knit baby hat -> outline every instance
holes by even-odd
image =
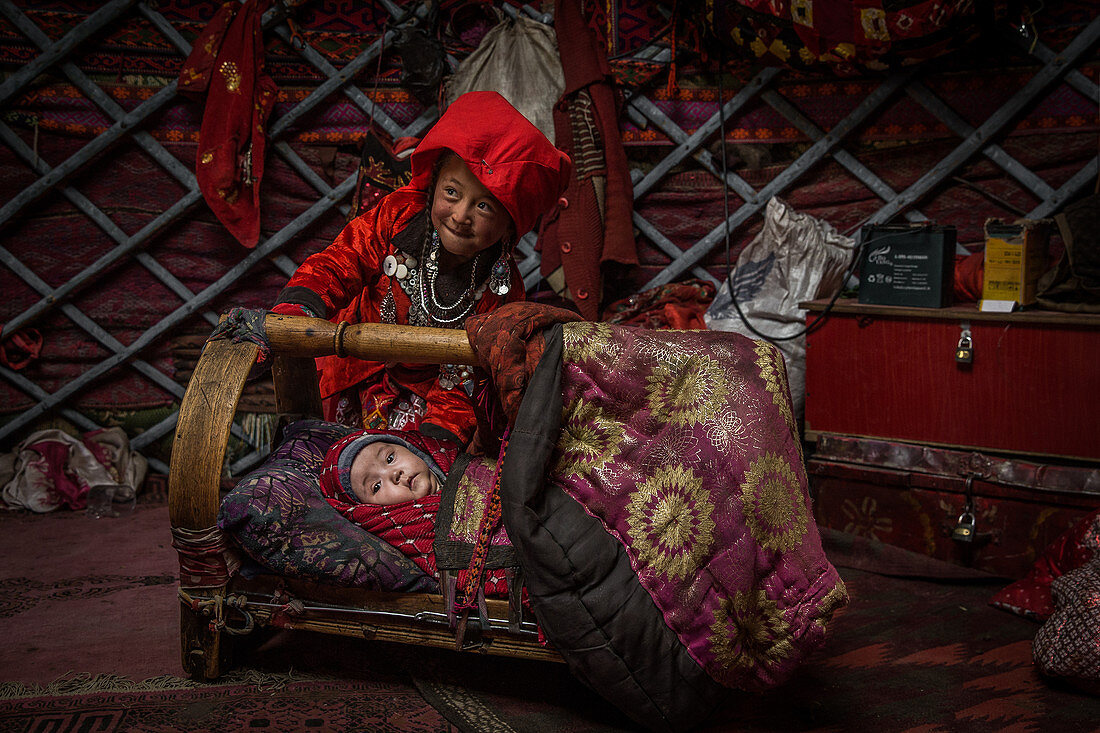
[[[327,497],[340,499],[354,504],[361,503],[351,487],[351,470],[354,460],[363,449],[377,441],[403,446],[423,461],[442,484],[453,464],[458,451],[457,446],[447,441],[432,438],[415,431],[361,430],[351,433],[333,444],[325,455],[320,476],[320,486],[323,494]]]

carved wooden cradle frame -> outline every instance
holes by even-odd
[[[487,600],[488,620],[470,621],[463,633],[455,634],[441,594],[382,592],[269,575],[245,579],[233,565],[232,540],[216,527],[223,467],[234,415],[258,349],[253,343],[218,340],[207,343],[182,400],[172,451],[169,479],[169,501],[172,538],[180,559],[181,653],[184,670],[195,679],[218,678],[264,629],[296,629],[368,639],[561,662],[560,654],[540,641],[534,618],[506,600]],[[334,324],[325,320],[269,314],[265,323],[272,350],[272,367],[277,409],[280,414],[321,417],[321,402],[313,357],[334,354],[342,357],[413,363],[477,363],[464,331],[375,324]]]

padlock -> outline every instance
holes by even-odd
[[[953,540],[968,543],[974,541],[975,529],[975,516],[970,512],[964,512],[959,518],[958,522],[951,535]]]
[[[955,354],[956,363],[967,364],[973,363],[973,347],[969,329],[963,331],[958,343]]]

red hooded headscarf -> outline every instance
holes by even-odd
[[[461,158],[477,178],[501,203],[510,215],[516,227],[516,236],[520,237],[533,229],[538,217],[550,211],[570,180],[572,169],[571,160],[499,93],[492,91],[476,91],[463,94],[450,105],[412,153],[412,179],[408,187],[425,191],[430,186],[433,167],[442,152],[449,149]]]

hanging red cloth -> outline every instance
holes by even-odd
[[[196,175],[201,192],[212,211],[233,236],[245,247],[254,248],[258,242],[260,227],[259,188],[263,173],[266,142],[265,125],[276,100],[277,88],[272,79],[264,73],[264,49],[261,20],[273,0],[249,0],[244,3],[231,0],[223,4],[197,39],[179,77],[179,91],[206,99],[196,160]]]

